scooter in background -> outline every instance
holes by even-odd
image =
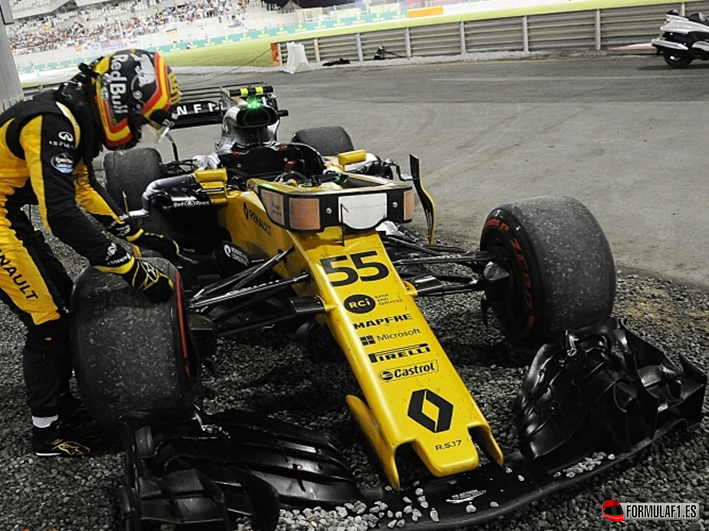
[[[676,68],[687,67],[694,59],[709,60],[709,20],[703,13],[695,13],[687,17],[680,15],[677,10],[672,10],[667,13],[665,22],[660,28],[662,32],[659,37],[651,40],[651,44],[663,55],[666,63],[670,66]]]

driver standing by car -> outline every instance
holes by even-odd
[[[179,88],[173,72],[158,53],[135,49],[116,52],[80,67],[80,73],[56,90],[43,92],[15,104],[0,115],[0,268],[0,297],[19,317],[28,329],[23,350],[23,371],[28,403],[32,416],[32,447],[37,456],[73,456],[91,454],[94,440],[79,433],[69,421],[82,402],[71,395],[69,384],[73,369],[70,348],[69,305],[73,282],[39,231],[31,223],[25,205],[36,204],[41,219],[47,230],[102,271],[117,274],[155,303],[167,301],[173,294],[173,281],[150,263],[137,257],[108,237],[80,208],[85,209],[112,234],[140,247],[156,251],[169,259],[174,259],[180,250],[175,242],[161,235],[146,233],[118,208],[95,178],[91,163],[104,146],[110,150],[130,148],[140,140],[142,125],[167,126],[172,118],[170,107],[179,101]]]

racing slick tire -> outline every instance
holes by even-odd
[[[349,135],[343,127],[339,126],[327,126],[298,130],[292,137],[291,142],[302,143],[310,146],[324,156],[332,156],[345,152],[354,151],[354,145]]]
[[[529,199],[503,205],[492,211],[487,218],[481,236],[481,250],[491,252],[495,257],[485,271],[485,297],[496,316],[504,333],[509,337],[527,342],[535,346],[559,339],[566,330],[582,328],[610,318],[613,308],[616,286],[615,268],[610,246],[599,224],[591,212],[579,200],[561,196],[548,196]]]
[[[119,276],[101,272],[90,266],[84,269],[77,279],[72,299],[72,351],[77,382],[88,413],[97,424],[111,428],[128,412],[151,418],[180,418],[191,411],[195,402],[194,376],[197,372],[188,344],[181,288],[181,279],[175,268],[166,260],[158,258],[147,259],[171,277],[175,284],[175,294],[167,302],[156,304],[130,286]]]
[[[673,51],[665,50],[663,54],[664,59],[667,65],[674,68],[683,68],[689,65],[693,62],[693,57],[684,55],[676,55]]]
[[[163,177],[161,154],[155,148],[134,148],[129,150],[109,152],[104,158],[103,165],[107,191],[113,200],[127,213],[133,210],[139,210],[143,208],[142,195],[150,183]],[[167,223],[161,223],[154,214],[146,217],[138,218],[140,227],[149,232],[161,233],[176,240],[178,235]]]
[[[108,152],[104,158],[103,165],[107,191],[114,201],[127,212],[142,209],[142,194],[150,183],[163,177],[161,154],[153,148],[134,148],[129,150]]]
[[[143,209],[142,194],[152,182],[165,177],[162,167],[162,159],[160,154],[155,148],[133,148],[129,150],[110,152],[105,156],[103,164],[107,190],[112,199],[127,213],[133,210]],[[137,218],[138,223],[145,231],[162,234],[178,242],[182,249],[211,250],[215,241],[203,235],[215,235],[216,229],[213,219],[199,217],[187,218],[187,227],[197,227],[203,234],[195,236],[174,220],[169,219],[154,206],[149,216]],[[141,255],[155,255],[150,251],[141,250]],[[196,211],[191,215],[198,215]],[[184,215],[190,216],[189,212]]]

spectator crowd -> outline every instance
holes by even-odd
[[[241,11],[247,7],[245,1],[219,0],[198,1],[193,0],[177,5],[146,9],[138,2],[128,2],[118,5],[119,9],[107,13],[105,9],[93,8],[53,14],[31,19],[18,19],[15,24],[7,27],[12,53],[19,54],[58,49],[72,46],[97,47],[100,42],[115,39],[129,40],[136,37],[157,32],[167,26],[179,22],[193,22],[201,19],[219,17],[240,18]]]

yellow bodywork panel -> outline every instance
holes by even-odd
[[[195,171],[193,175],[194,175],[196,181],[206,188],[223,188],[227,180],[227,174],[225,168],[220,168],[218,169],[203,169]]]
[[[365,161],[366,159],[366,150],[357,150],[355,151],[345,152],[338,154],[338,163],[341,167],[345,167],[346,165]]]
[[[377,232],[347,233],[340,227],[329,227],[318,233],[298,233],[286,230],[272,222],[255,192],[227,191],[226,198],[218,212],[220,224],[229,231],[232,241],[256,258],[269,258],[281,251],[293,249],[285,261],[273,270],[286,278],[307,271],[311,279],[293,287],[300,296],[319,296],[324,303],[326,313],[318,317],[329,329],[344,353],[361,388],[363,399],[352,396],[347,398],[348,405],[376,452],[392,486],[398,490],[400,482],[395,460],[396,448],[410,443],[430,471],[437,476],[445,476],[474,469],[478,464],[478,453],[471,437],[472,431],[477,442],[491,459],[501,464],[503,456],[492,435],[488,424],[414,301],[415,290],[398,276]]]
[[[226,185],[228,177],[225,169],[221,168],[219,169],[204,169],[195,171],[193,175],[202,188],[210,196],[210,202],[216,206],[226,203]]]

